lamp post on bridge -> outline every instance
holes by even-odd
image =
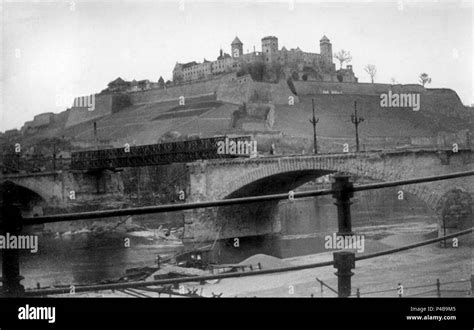
[[[356,137],[356,152],[359,152],[359,140],[358,127],[360,123],[364,121],[364,119],[363,117],[359,117],[357,113],[357,103],[358,102],[354,101],[354,114],[351,115],[351,122],[355,125]]]

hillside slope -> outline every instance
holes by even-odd
[[[474,114],[463,106],[457,94],[449,89],[426,89],[419,85],[359,84],[346,83],[294,82],[297,96],[286,90],[282,84],[256,83],[244,77],[236,80],[223,79],[219,85],[217,80],[186,86],[186,91],[195,91],[190,95],[186,95],[186,104],[181,106],[177,99],[156,97],[160,92],[152,91],[141,94],[134,93],[132,104],[115,112],[73,125],[66,125],[73,109],[59,114],[49,126],[39,128],[32,134],[26,134],[15,139],[29,145],[43,138],[56,137],[72,140],[76,146],[90,147],[95,145],[94,122],[97,126],[97,138],[104,145],[121,146],[126,143],[133,145],[157,143],[168,133],[176,131],[178,135],[206,137],[227,134],[277,135],[287,139],[294,139],[293,145],[312,143],[313,129],[308,120],[312,117],[312,98],[316,108],[318,141],[323,144],[328,140],[327,151],[339,148],[342,143],[354,144],[355,129],[350,119],[357,101],[358,114],[365,119],[359,126],[362,145],[373,145],[380,148],[406,145],[447,146],[454,141],[462,146],[467,146],[467,132],[474,131]],[[232,92],[232,85],[249,86],[264,94],[269,94],[275,106],[271,125],[246,125],[247,131],[231,128],[233,115],[240,107],[236,94]],[[416,93],[420,95],[420,110],[415,112],[412,108],[394,107],[380,107],[380,95],[388,91],[395,93]],[[290,96],[296,96],[296,101],[293,105],[285,104]],[[218,88],[220,93],[209,93],[208,87],[214,90]],[[227,89],[226,100],[218,98]],[[252,94],[249,89],[243,94]]]

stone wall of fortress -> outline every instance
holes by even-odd
[[[244,102],[248,102],[254,93],[270,95],[271,101],[275,104],[288,104],[288,99],[290,95],[295,97],[295,104],[299,99],[291,92],[285,80],[283,80],[278,83],[272,83],[256,82],[248,75],[237,77],[235,73],[231,73],[219,77],[202,81],[182,84],[177,86],[173,86],[166,89],[157,89],[140,92],[129,93],[131,103],[135,105],[156,102],[163,102],[171,100],[177,100],[180,96],[189,97],[204,95],[215,94],[217,100],[224,102],[236,104],[241,104]]]
[[[134,105],[175,100],[182,96],[189,97],[214,94],[219,101],[235,104],[252,101],[269,101],[274,104],[288,104],[291,97],[295,104],[299,102],[298,96],[294,95],[289,88],[285,80],[276,83],[256,82],[248,75],[237,77],[235,73],[231,73],[208,80],[183,84],[165,89],[155,89],[125,94],[96,94],[95,103],[95,110],[90,111],[85,107],[73,107],[70,112],[66,124],[66,128],[120,111],[130,105]],[[379,95],[390,90],[394,93],[420,93],[421,97],[420,101],[422,109],[446,115],[464,117],[469,115],[455,92],[449,89],[427,89],[417,84],[402,85],[358,83],[321,82],[309,81],[295,81],[294,84],[297,94],[301,96],[317,94]],[[261,100],[251,100],[256,97]]]
[[[95,103],[94,110],[89,110],[87,106],[83,107],[78,107],[74,106],[72,107],[65,125],[66,128],[76,125],[80,123],[85,122],[102,117],[108,115],[112,115],[112,104],[113,94],[95,94]]]
[[[420,93],[420,107],[425,111],[432,112],[438,114],[454,117],[467,118],[472,116],[463,105],[459,97],[455,91],[450,89],[429,89],[417,84],[407,84],[403,85],[399,84],[395,85],[374,83],[352,83],[301,81],[295,81],[294,84],[298,95],[327,94],[371,95],[376,96],[386,93],[390,90],[394,93]]]
[[[250,76],[236,77],[236,73],[230,73],[219,77],[196,82],[183,83],[179,85],[166,88],[167,89],[156,89],[140,92],[129,93],[131,104],[136,105],[157,102],[166,102],[172,100],[178,100],[179,97],[184,96],[185,98],[203,95],[215,94],[217,100],[229,103],[240,104],[247,101],[252,92],[252,87],[254,83]]]
[[[175,86],[169,87],[165,89],[155,89],[139,92],[134,92],[129,94],[131,103],[135,105],[156,102],[162,102],[177,99],[182,96],[187,97],[216,93],[222,81],[229,79],[231,77],[227,75],[222,77],[191,83],[185,83]]]
[[[369,95],[379,95],[382,93],[386,93],[389,89],[394,93],[422,93],[426,91],[421,85],[414,84],[400,85],[383,84],[375,83],[351,83],[329,82],[301,81],[295,81],[294,83],[296,90],[299,95],[318,94],[346,94]]]
[[[116,112],[120,111],[124,108],[131,105],[129,96],[126,94],[95,94],[95,98],[94,103],[93,110],[90,110],[88,106],[74,106],[72,107],[65,125],[66,128],[72,126],[95,119],[105,116],[110,115]]]
[[[274,83],[254,82],[253,81],[251,94],[254,91],[267,94],[271,96],[271,102],[274,104],[285,104],[285,105],[289,104],[290,96],[295,104],[299,102],[299,98],[291,92],[290,88],[285,80],[280,80],[280,82],[275,84]]]
[[[277,83],[258,82],[253,80],[249,74],[241,77],[235,77],[222,82],[219,87],[217,94],[217,99],[222,101],[236,104],[240,104],[251,101],[255,96],[260,99],[252,101],[269,101],[274,104],[288,104],[290,95],[297,104],[299,101],[298,97],[291,92],[285,80],[281,80]]]

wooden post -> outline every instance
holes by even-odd
[[[312,99],[312,114],[313,114],[312,118],[308,121],[312,124],[313,128],[313,153],[316,154],[318,153],[317,146],[317,137],[316,126],[319,121],[319,117],[318,119],[316,119],[315,114],[314,99]]]
[[[24,288],[19,282],[23,279],[20,275],[19,250],[17,249],[8,249],[6,248],[1,250],[2,260],[2,295],[10,297],[16,297],[21,296],[24,292]],[[22,217],[19,208],[10,201],[10,198],[5,196],[8,191],[4,193],[4,197],[3,204],[0,211],[0,232],[4,237],[8,236],[18,236],[21,231],[21,225]]]
[[[354,101],[354,114],[351,115],[351,120],[354,125],[355,125],[356,139],[356,152],[359,152],[359,136],[358,127],[360,123],[364,121],[364,118],[358,116],[357,111],[357,103],[358,102]]]

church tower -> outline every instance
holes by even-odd
[[[232,57],[235,58],[237,58],[243,55],[243,44],[238,37],[235,37],[235,38],[231,44]]]
[[[332,46],[329,39],[324,35],[320,41],[320,54],[322,58],[323,62],[329,66],[332,66],[333,63]]]

